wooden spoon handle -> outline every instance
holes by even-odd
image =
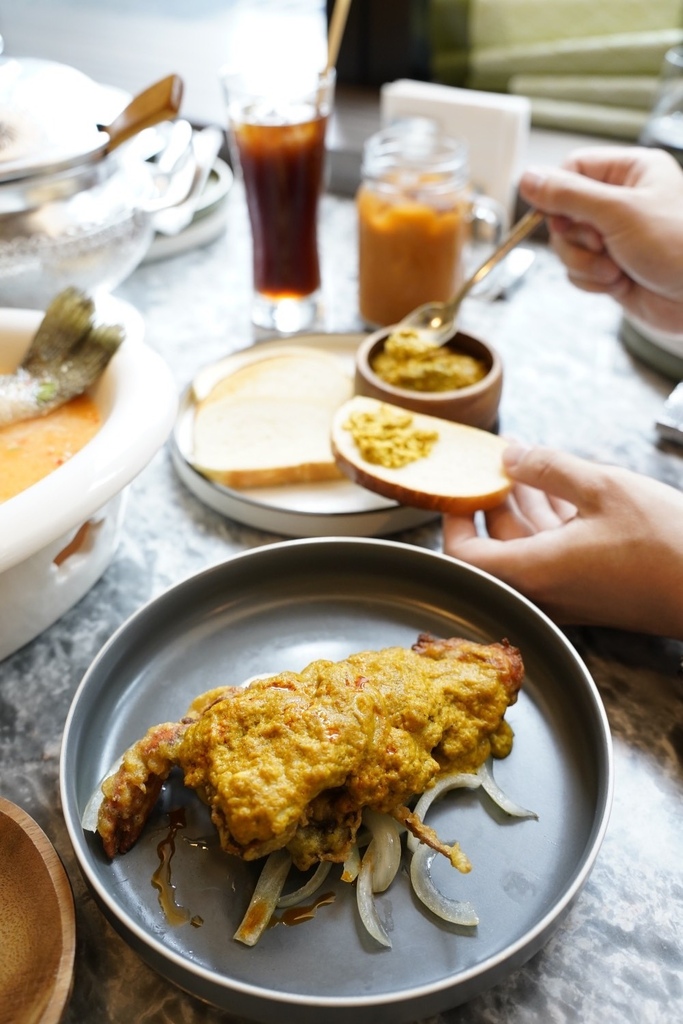
[[[162,121],[174,118],[179,110],[183,92],[183,81],[178,75],[172,74],[152,85],[136,96],[109,125],[98,125],[99,130],[106,132],[110,138],[105,148],[105,152],[110,152],[137,133]]]

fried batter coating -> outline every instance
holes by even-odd
[[[503,716],[517,698],[524,671],[520,652],[506,641],[486,646],[458,638],[441,640],[422,633],[411,649],[397,647],[359,653],[337,663],[319,659],[299,673],[287,672],[255,681],[246,688],[221,687],[195,699],[182,721],[155,726],[125,753],[120,769],[104,783],[98,827],[108,857],[125,852],[135,843],[173,765],[182,768],[185,784],[195,789],[208,805],[223,849],[249,861],[285,847],[301,871],[322,860],[343,862],[354,843],[364,807],[391,814],[402,810],[414,795],[424,792],[443,771],[476,771],[489,755],[505,757],[512,747],[512,731]]]

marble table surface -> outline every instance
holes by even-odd
[[[613,735],[615,767],[614,805],[604,844],[584,890],[546,946],[524,966],[469,1003],[432,1018],[429,1024],[665,1024],[683,1019],[683,677],[680,669],[683,645],[673,641],[600,629],[574,628],[566,633],[592,673],[604,702]],[[95,587],[52,628],[0,664],[0,794],[22,806],[47,832],[67,868],[75,895],[78,937],[73,993],[64,1018],[68,1023],[152,1021],[162,1024],[227,1024],[235,1019],[172,986],[144,964],[105,920],[83,884],[59,809],[58,762],[62,729],[74,693],[88,665],[115,629],[135,610],[169,586],[237,552],[282,539],[230,521],[203,506],[177,479],[167,449],[162,449],[130,487],[123,538],[113,562]],[[683,448],[658,443],[652,424],[672,383],[632,359],[618,339],[619,312],[608,298],[576,292],[551,252],[536,244],[537,258],[520,287],[498,301],[467,300],[463,325],[486,336],[501,352],[505,369],[501,430],[522,440],[560,446],[586,456],[635,468],[677,486],[683,486]],[[249,321],[250,250],[243,196],[237,186],[228,198],[225,233],[209,245],[140,267],[116,292],[144,313],[148,343],[165,357],[181,389],[200,366],[250,342],[255,337]],[[320,211],[324,301],[320,326],[335,331],[357,330],[355,212],[352,200],[326,195]],[[442,545],[437,523],[398,535],[401,541],[436,550]]]

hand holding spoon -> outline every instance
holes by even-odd
[[[529,210],[513,227],[503,241],[494,251],[462,285],[453,297],[447,302],[430,302],[420,306],[404,318],[397,326],[397,330],[411,330],[419,332],[421,338],[441,346],[455,334],[457,328],[456,321],[460,305],[472,288],[487,276],[495,266],[542,222],[544,215],[536,210]]]

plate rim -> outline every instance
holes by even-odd
[[[339,544],[379,546],[454,565],[461,572],[475,576],[500,589],[525,608],[545,629],[549,630],[581,675],[594,713],[593,723],[599,736],[605,769],[599,788],[603,798],[596,801],[596,809],[580,867],[565,890],[533,927],[502,949],[457,975],[460,986],[476,979],[478,975],[497,969],[500,977],[493,984],[524,963],[540,949],[553,929],[562,919],[586,883],[600,851],[609,823],[614,791],[614,762],[609,722],[597,685],[578,652],[558,626],[539,608],[513,588],[482,570],[447,555],[400,541],[384,538],[330,536],[322,538],[302,538],[283,540],[232,554],[222,561],[199,571],[172,585],[147,602],[122,623],[102,648],[85,674],[75,694],[65,722],[59,768],[61,802],[67,827],[80,869],[112,925],[120,920],[115,901],[82,860],[79,846],[80,818],[73,819],[70,810],[71,801],[66,776],[68,740],[80,697],[98,664],[132,624],[157,602],[179,590],[244,559],[267,557],[270,551],[319,544]],[[165,947],[163,941],[127,918],[124,927],[134,934],[138,945],[132,946],[144,960],[138,946],[153,950],[156,960],[172,964],[226,994],[239,993],[255,1001],[272,1003],[283,1009],[324,1010],[334,1013],[387,1006],[399,1008],[428,997],[435,998],[452,986],[453,975],[446,975],[437,981],[396,992],[357,996],[327,996],[284,992],[216,973]],[[164,974],[163,968],[157,963],[156,969]],[[172,984],[180,984],[165,974]]]

